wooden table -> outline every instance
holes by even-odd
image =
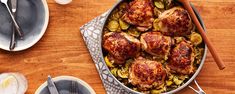
[[[69,75],[77,77],[85,81],[92,86],[95,91],[99,94],[104,94],[105,92],[104,88],[91,58],[84,43],[80,33],[79,27],[111,8],[116,1],[117,0],[74,0],[71,4],[64,6],[58,5],[52,0],[47,0],[49,6],[50,14],[50,20],[49,25],[45,34],[41,40],[36,45],[29,49],[24,51],[18,52],[7,52],[0,49],[0,72],[18,72],[22,73],[27,77],[29,85],[28,89],[26,94],[33,94],[38,87],[46,80],[47,75],[58,76],[65,75]],[[193,3],[199,11],[206,25],[209,39],[211,39],[219,54],[225,63],[227,69],[220,71],[217,67],[210,53],[208,52],[204,67],[196,79],[203,89],[209,94],[218,94],[235,93],[235,6],[235,0],[192,0]],[[189,94],[194,92],[190,89],[186,88],[178,93],[182,94]],[[196,85],[190,84],[194,86]]]

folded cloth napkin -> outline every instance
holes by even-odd
[[[96,18],[82,26],[80,29],[82,35],[87,47],[94,62],[96,66],[98,72],[105,88],[107,94],[132,94],[126,90],[120,83],[115,80],[114,79],[108,71],[105,65],[105,63],[102,59],[102,54],[101,50],[99,46],[101,42],[101,36],[100,36],[102,33],[102,26],[108,13],[109,12],[107,12],[102,15]]]

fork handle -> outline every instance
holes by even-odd
[[[9,13],[11,17],[17,32],[20,37],[20,39],[23,39],[23,33],[22,33],[20,28],[13,15],[10,10],[8,5],[6,3],[5,6],[6,6]]]
[[[16,44],[15,33],[16,33],[15,30],[15,26],[13,24],[12,29],[12,34],[10,42],[10,46],[9,49],[12,50],[15,48]],[[12,13],[15,18],[15,12],[12,12]]]

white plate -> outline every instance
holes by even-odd
[[[60,94],[61,93],[63,92],[63,94],[69,94],[71,84],[70,86],[70,83],[72,81],[74,81],[78,83],[79,93],[80,94],[96,94],[94,90],[85,82],[80,79],[76,78],[77,77],[67,76],[61,76],[53,78],[52,79],[54,82]],[[47,86],[47,82],[45,82],[36,90],[35,94],[50,94],[48,89]]]
[[[34,45],[41,39],[45,32],[48,24],[49,18],[49,13],[48,6],[46,0],[19,0],[17,6],[18,4],[17,8],[16,19],[19,25],[22,29],[24,35],[24,39],[22,40],[18,40],[17,38],[17,43],[15,49],[12,51],[19,51],[27,49],[33,46]],[[0,4],[0,28],[0,49],[3,49],[9,51],[9,48],[12,31],[12,21],[8,12],[6,8],[3,4]]]

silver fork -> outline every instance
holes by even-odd
[[[71,81],[71,83],[70,94],[79,94],[78,87],[78,83],[74,81]]]
[[[3,3],[5,5],[10,15],[15,27],[16,27],[17,32],[21,39],[23,39],[23,34],[20,28],[13,15],[11,12],[9,7],[7,3],[9,1],[7,0],[0,0],[2,4]]]
[[[199,90],[197,90],[190,86],[188,87],[195,91],[195,93],[200,94],[206,94],[198,84],[196,80],[194,80],[194,82]]]

